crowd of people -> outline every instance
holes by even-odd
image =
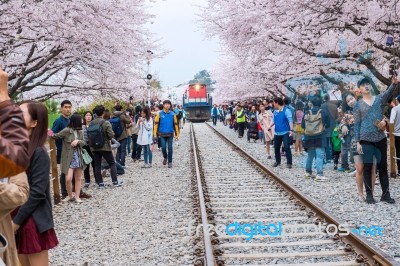
[[[390,194],[387,164],[387,135],[389,122],[394,124],[394,129],[398,173],[400,177],[400,98],[397,79],[393,78],[392,83],[385,91],[377,95],[373,95],[373,85],[370,79],[364,78],[357,82],[357,87],[342,94],[342,100],[331,101],[329,94],[322,95],[321,91],[315,92],[292,103],[289,97],[278,97],[256,101],[232,102],[228,105],[213,105],[211,112],[213,125],[217,125],[218,121],[238,132],[238,138],[243,138],[247,129],[247,142],[260,141],[265,146],[267,159],[272,159],[271,148],[273,148],[274,158],[273,168],[282,164],[282,157],[286,157],[286,168],[292,168],[293,157],[304,156],[305,178],[311,178],[317,181],[330,181],[324,174],[324,167],[332,167],[335,171],[349,173],[356,176],[356,183],[359,200],[372,204],[376,202],[373,196],[375,181],[378,173],[382,192],[381,201],[389,203],[396,203]],[[290,146],[294,146],[293,153]]]
[[[151,105],[125,109],[117,102],[112,110],[107,110],[102,104],[81,114],[74,113],[71,101],[65,100],[60,103],[61,114],[49,130],[47,109],[41,102],[26,101],[17,106],[8,96],[8,75],[0,69],[0,228],[0,242],[4,244],[8,239],[8,248],[0,255],[7,265],[48,265],[48,250],[59,244],[54,227],[50,194],[50,160],[45,144],[48,137],[56,139],[57,159],[61,171],[60,183],[63,202],[81,203],[83,198],[91,198],[82,189],[81,180],[83,174],[86,188],[91,185],[91,167],[95,185],[100,189],[107,188],[104,179],[109,171],[113,187],[121,187],[123,183],[119,176],[124,174],[128,157],[135,163],[143,162],[142,168],[153,168],[153,153],[156,148],[162,151],[163,165],[172,169],[173,144],[185,124],[186,114],[182,106],[173,106],[169,99],[161,103],[155,102]],[[388,89],[377,95],[373,95],[371,81],[365,78],[359,81],[355,90],[343,93],[341,101],[331,101],[328,95],[312,94],[305,100],[298,100],[293,104],[289,98],[276,97],[257,102],[232,103],[228,105],[213,106],[211,110],[213,124],[220,122],[236,131],[241,139],[246,135],[248,143],[260,141],[265,147],[267,159],[272,159],[271,149],[273,149],[274,167],[280,166],[285,156],[287,168],[292,168],[294,157],[305,156],[305,178],[312,178],[318,181],[330,181],[324,174],[324,166],[333,162],[333,170],[355,174],[359,200],[370,204],[375,203],[373,194],[376,177],[378,173],[382,191],[381,202],[396,203],[390,194],[387,167],[387,131],[389,123],[393,123],[396,148],[396,157],[400,159],[400,97],[398,87],[398,80],[394,77]],[[400,177],[400,160],[396,163]],[[312,172],[315,160],[316,175]]]
[[[90,167],[93,171],[95,185],[100,189],[106,188],[104,178],[109,170],[113,187],[119,187],[124,184],[119,178],[125,171],[127,158],[130,156],[134,162],[145,161],[141,168],[149,168],[153,166],[153,152],[156,145],[162,152],[163,164],[172,169],[173,140],[178,141],[180,129],[184,127],[186,114],[181,106],[173,106],[169,100],[150,106],[136,106],[135,110],[125,109],[118,102],[114,107],[113,114],[102,105],[98,105],[91,111],[87,111],[83,114],[74,113],[71,101],[67,100],[62,101],[60,106],[61,114],[54,122],[50,130],[48,123],[48,110],[42,102],[26,101],[17,106],[8,96],[8,75],[0,68],[0,204],[0,243],[8,247],[0,254],[0,264],[2,259],[6,265],[41,266],[48,265],[48,250],[58,246],[58,241],[54,226],[50,193],[50,159],[45,144],[49,137],[56,139],[57,155],[57,162],[60,166],[60,184],[63,202],[72,202],[81,203],[83,198],[88,198],[92,196],[82,191],[81,179],[83,174],[85,182],[84,187],[88,188],[91,183]],[[143,161],[141,158],[143,149]]]

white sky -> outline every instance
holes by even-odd
[[[150,68],[152,73],[156,73],[161,81],[163,87],[172,87],[192,79],[195,74],[204,69],[210,71],[217,61],[219,46],[217,40],[206,40],[198,23],[196,23],[198,10],[197,5],[205,5],[206,0],[158,0],[149,11],[156,16],[154,22],[150,27],[151,31],[156,34],[157,38],[162,38],[162,43],[164,48],[171,51],[166,57],[160,60],[152,60]]]

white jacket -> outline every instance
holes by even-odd
[[[144,121],[141,125],[138,120],[135,127],[139,128],[137,143],[139,145],[148,145],[153,143],[153,120],[151,117],[149,121],[145,120]]]

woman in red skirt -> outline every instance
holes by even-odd
[[[47,151],[44,146],[47,137],[48,121],[48,113],[46,108],[42,103],[30,101],[22,103],[20,107],[23,112],[24,118],[29,134],[30,140],[28,150],[30,158],[30,164],[26,172],[30,188],[30,193],[28,201],[18,209],[14,210],[12,214],[14,231],[16,235],[16,243],[19,259],[22,266],[48,266],[48,250],[58,245],[58,241],[54,230],[54,226],[50,193],[50,181],[49,177],[50,167],[50,160]]]

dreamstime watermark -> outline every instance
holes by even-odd
[[[337,234],[340,236],[346,236],[352,233],[359,236],[383,236],[383,229],[380,225],[367,227],[368,226],[361,226],[357,228],[350,229],[348,226],[339,224],[340,225],[331,224],[323,225],[322,223],[314,224],[285,224],[282,222],[263,224],[262,222],[242,224],[238,222],[231,223],[227,225],[223,224],[212,225],[208,223],[206,228],[201,224],[197,224],[195,227],[195,223],[193,220],[188,223],[188,234],[192,236],[194,228],[195,235],[200,237],[200,233],[204,231],[211,236],[214,231],[217,235],[240,236],[246,237],[247,242],[256,236],[269,237],[285,237],[302,236],[306,234],[316,234],[334,236]]]

